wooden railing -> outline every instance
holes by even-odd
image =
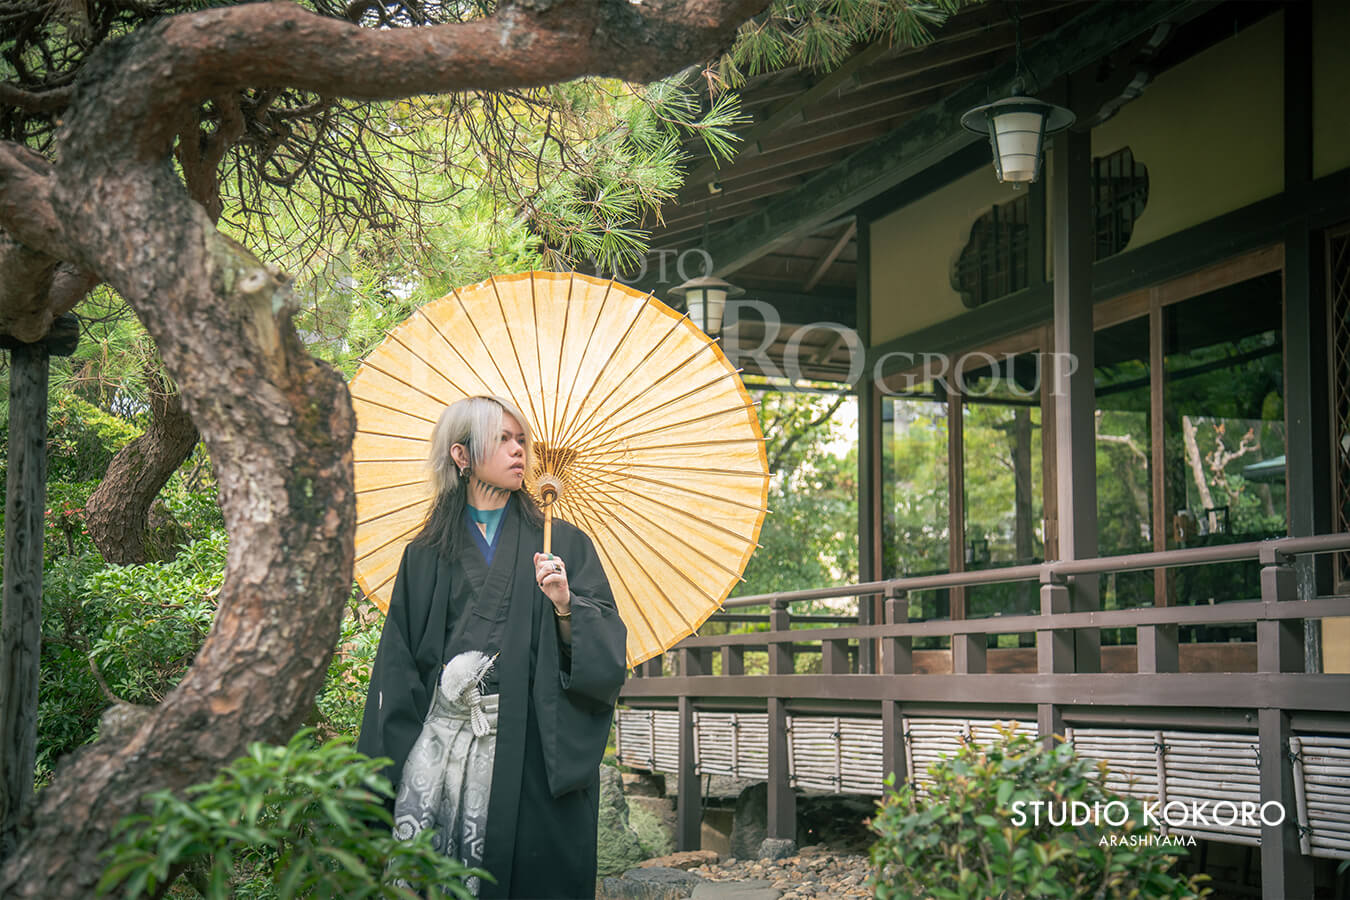
[[[1257,732],[1261,796],[1294,805],[1290,739],[1296,733],[1350,735],[1350,675],[1306,672],[1304,628],[1318,619],[1350,616],[1350,596],[1314,596],[1295,570],[1297,558],[1350,550],[1350,534],[1336,534],[937,575],[728,600],[727,609],[769,605],[769,631],[688,637],[675,648],[676,672],[666,673],[660,658],[641,665],[623,691],[622,703],[633,708],[676,709],[679,725],[679,837],[682,848],[698,847],[700,812],[693,735],[694,711],[767,712],[769,836],[793,837],[796,801],[788,779],[788,712],[879,716],[884,770],[906,779],[903,716],[1019,717],[1034,722],[1047,744],[1069,727],[1127,726]],[[1261,598],[1206,605],[1097,610],[1095,580],[1104,574],[1253,560],[1260,562]],[[908,622],[910,596],[913,592],[1025,581],[1039,582],[1041,613],[961,620]],[[1177,639],[1180,626],[1255,624],[1253,671],[1183,671],[1187,647]],[[1302,854],[1296,816],[1279,825],[1261,827],[1262,888],[1269,897],[1310,896],[1311,860]],[[849,625],[832,616],[832,627],[794,627],[791,605],[812,600],[885,597],[885,622]],[[990,673],[989,635],[1035,633],[1035,664],[1028,672]],[[1103,672],[1100,629],[1133,628],[1137,634],[1135,671]],[[949,639],[950,674],[924,674],[916,659],[915,638]],[[794,659],[802,652],[820,653],[819,674],[797,674]],[[767,674],[746,674],[746,652],[765,652]]]

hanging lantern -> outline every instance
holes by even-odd
[[[972,132],[989,136],[997,175],[1000,182],[1028,183],[1036,181],[1040,171],[1045,137],[1062,131],[1074,123],[1076,117],[1070,110],[1030,97],[1016,95],[968,110],[961,118],[962,126]]]
[[[717,336],[722,328],[726,298],[743,295],[745,290],[716,277],[706,275],[693,278],[669,290],[670,294],[684,297],[687,311],[692,321],[710,336]]]

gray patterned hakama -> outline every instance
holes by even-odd
[[[408,756],[395,802],[393,835],[403,841],[426,829],[435,829],[432,845],[440,852],[457,859],[474,868],[482,865],[497,733],[498,694],[479,697],[475,688],[465,697],[451,701],[442,690],[437,690],[421,731]],[[466,883],[475,896],[479,895],[480,879],[472,876]]]

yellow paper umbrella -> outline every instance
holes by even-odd
[[[468,395],[496,395],[510,400],[526,415],[535,439],[535,467],[526,484],[538,499],[541,483],[560,487],[552,511],[586,531],[596,544],[628,631],[628,663],[633,667],[693,633],[727,598],[754,550],[765,513],[768,483],[767,460],[753,401],[718,345],[686,318],[653,298],[617,283],[575,274],[535,272],[501,277],[458,290],[418,310],[369,355],[350,386],[359,424],[354,446],[357,499],[356,576],[363,591],[386,610],[403,547],[418,531],[429,510],[431,491],[427,463],[433,426],[445,406]]]

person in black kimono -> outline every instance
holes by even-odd
[[[392,758],[387,775],[397,788],[448,661],[469,650],[496,657],[480,693],[497,706],[495,751],[492,757],[485,832],[480,855],[470,859],[496,878],[481,885],[481,896],[509,899],[595,897],[598,771],[608,739],[614,706],[626,675],[626,631],[591,539],[567,522],[553,521],[553,555],[542,552],[542,515],[522,485],[531,462],[531,438],[524,417],[507,400],[474,396],[447,407],[434,430],[431,459],[435,501],[424,527],[404,552],[374,665],[358,747],[365,754]]]

